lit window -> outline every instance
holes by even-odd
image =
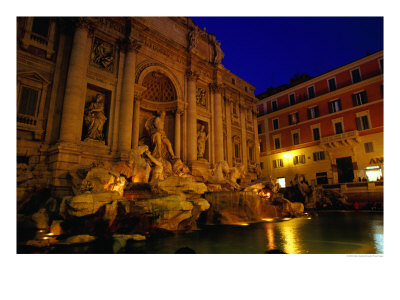
[[[319,110],[318,106],[313,106],[315,107],[308,108],[307,112],[308,114],[308,119],[313,119],[319,117]]]
[[[277,160],[273,160],[273,168],[276,168],[283,167],[283,160],[281,159],[275,159]]]
[[[297,124],[299,121],[298,112],[296,112],[288,115],[289,121],[289,125]]]
[[[366,142],[368,143],[364,143],[365,151],[367,153],[369,153],[374,152],[373,145],[373,143],[371,142]]]
[[[294,165],[301,164],[305,164],[305,155],[297,155],[299,156],[294,156],[293,159],[293,163]]]
[[[366,91],[363,91],[352,95],[353,101],[353,106],[358,106],[364,104],[366,104],[368,102],[367,95]]]
[[[339,99],[334,100],[329,102],[328,101],[329,113],[332,113],[337,112],[341,110],[341,100]]]

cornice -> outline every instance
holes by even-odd
[[[268,99],[274,99],[286,94],[288,94],[296,90],[312,85],[317,82],[322,80],[331,78],[335,75],[347,70],[353,69],[354,67],[359,66],[364,63],[370,61],[379,57],[383,55],[383,50],[382,50],[375,53],[362,58],[358,60],[320,75],[311,79],[275,94],[264,98],[260,100],[257,100],[257,102],[264,102]]]
[[[289,112],[295,110],[297,110],[306,106],[312,106],[312,105],[330,98],[336,98],[342,94],[350,91],[364,88],[366,86],[374,83],[383,80],[383,73],[376,76],[362,81],[355,84],[351,84],[342,88],[336,90],[332,92],[329,92],[311,99],[310,99],[282,109],[280,109],[274,112],[268,113],[262,116],[258,117],[258,120],[262,120],[267,119],[281,115]]]

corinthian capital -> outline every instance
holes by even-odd
[[[188,70],[186,73],[186,77],[187,77],[189,81],[196,81],[199,77],[199,76],[198,72],[196,72],[192,70]]]
[[[135,38],[131,37],[130,37],[126,39],[124,45],[127,52],[131,51],[138,52],[142,46],[142,42]]]
[[[223,86],[222,84],[214,83],[210,85],[212,86],[211,87],[214,93],[222,93],[223,91]]]
[[[76,28],[81,28],[89,30],[91,30],[92,24],[92,23],[88,18],[82,17],[78,17],[73,21],[75,21],[74,23]]]

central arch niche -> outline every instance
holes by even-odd
[[[160,102],[166,102],[173,101],[177,100],[177,94],[174,86],[172,82],[168,77],[161,73],[154,71],[145,76],[141,85],[147,88],[143,93],[143,98],[151,101]]]

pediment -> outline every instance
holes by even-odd
[[[49,81],[44,77],[40,74],[36,72],[19,72],[18,75],[17,74],[19,80],[24,79],[30,80],[34,81],[39,82],[46,86],[50,84],[50,81]]]

